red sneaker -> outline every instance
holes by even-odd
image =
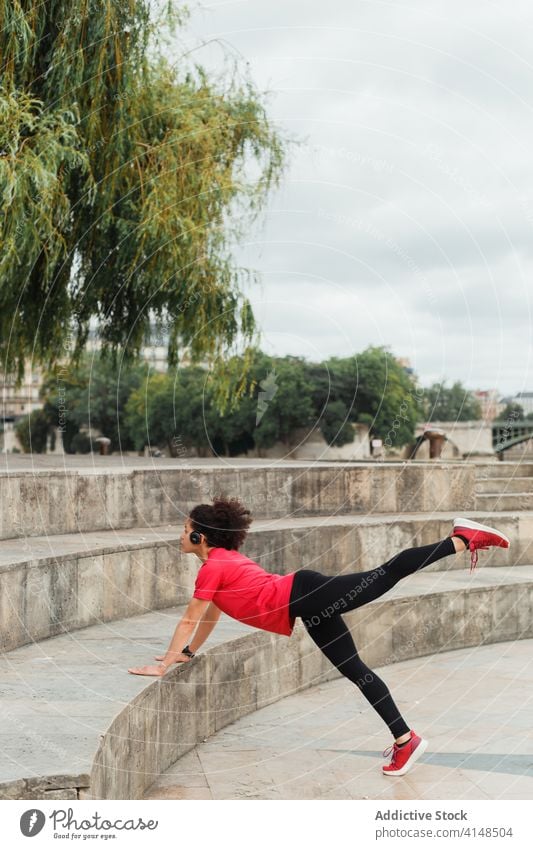
[[[392,752],[390,764],[382,766],[382,770],[385,775],[401,776],[407,773],[418,759],[425,751],[428,745],[428,741],[420,737],[411,729],[411,739],[406,745],[399,747],[395,742],[382,753],[385,758]]]
[[[454,521],[453,535],[459,534],[469,540],[469,547],[471,554],[471,560],[470,573],[475,569],[478,559],[477,549],[487,549],[492,546],[496,546],[507,548],[510,546],[510,541],[504,534],[495,529],[464,518],[456,518]]]

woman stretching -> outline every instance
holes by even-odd
[[[272,574],[239,552],[252,520],[251,514],[237,498],[215,498],[212,505],[200,504],[191,510],[180,539],[182,552],[196,554],[202,562],[196,578],[193,596],[175,632],[166,654],[155,658],[161,665],[128,669],[133,674],[160,676],[174,663],[189,662],[214,628],[221,611],[247,625],[288,636],[292,633],[296,617],[300,617],[314,642],[337,669],[355,684],[387,725],[394,739],[391,762],[382,767],[384,775],[403,776],[427,748],[427,742],[410,729],[398,709],[386,685],[361,659],[341,614],[358,608],[380,597],[405,577],[442,558],[471,549],[471,570],[476,566],[478,549],[492,546],[509,547],[509,539],[495,529],[464,519],[455,519],[452,533],[446,538],[433,544],[404,550],[374,570],[331,577],[306,568],[286,575]]]

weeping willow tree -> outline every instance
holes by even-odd
[[[235,266],[230,247],[263,209],[270,189],[279,183],[286,155],[286,142],[270,124],[262,100],[245,71],[235,68],[230,80],[215,84],[202,67],[185,57],[172,63],[165,57],[163,33],[173,36],[189,16],[182,5],[131,0],[0,0],[0,339],[1,369],[21,380],[27,356],[50,368],[63,357],[77,364],[88,339],[91,323],[97,321],[101,346],[113,357],[135,358],[155,325],[168,334],[168,363],[174,367],[185,350],[193,361],[202,358],[221,376],[225,399],[242,389],[241,377],[224,368],[225,356],[238,341],[251,348],[258,338],[251,306],[243,293],[243,281],[254,273]]]

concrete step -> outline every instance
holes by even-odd
[[[533,440],[530,439],[527,443],[521,443],[505,451],[505,455],[508,461],[521,464],[526,463],[531,464],[533,457],[532,450],[533,444]]]
[[[160,528],[143,528],[37,537],[0,541],[0,651],[7,651],[25,644],[102,622],[107,622],[187,602],[197,569],[191,558],[179,554],[179,534],[174,526]]]
[[[92,765],[102,737],[115,716],[126,709],[155,680],[127,673],[127,668],[152,662],[154,655],[167,648],[176,624],[186,608],[181,606],[133,617],[106,625],[95,625],[73,635],[67,634],[38,642],[5,654],[0,659],[2,682],[2,699],[0,705],[2,758],[0,762],[0,798],[74,799],[79,797],[79,790],[89,787]],[[243,624],[222,615],[209,640],[210,647],[220,646],[249,630]],[[126,749],[130,742],[126,737],[121,744]]]
[[[251,629],[223,616],[205,647],[193,661],[171,670],[162,680],[128,675],[127,667],[145,663],[167,646],[181,609],[169,609],[102,625],[96,625],[16,649],[0,658],[0,674],[2,678],[0,798],[51,799],[141,798],[151,784],[177,759],[212,734],[250,712],[339,674],[312,642],[299,619],[291,638]],[[533,637],[533,565],[479,570],[471,575],[455,570],[437,573],[422,571],[397,584],[386,596],[344,616],[367,663],[372,667],[469,646]]]
[[[496,495],[500,494],[521,493],[533,493],[533,477],[496,477],[476,480],[476,493],[481,494],[491,494]]]
[[[390,742],[388,730],[376,717],[375,711],[346,678],[337,678],[263,708],[239,720],[198,745],[172,765],[145,793],[144,799],[284,799],[398,799],[398,783],[382,776],[383,750]],[[401,780],[401,799],[521,799],[533,799],[533,740],[529,700],[533,695],[532,639],[444,652],[375,669],[376,673],[385,681],[407,722],[430,743],[415,769]],[[517,705],[517,681],[524,695]]]
[[[257,518],[303,517],[316,515],[363,514],[465,509],[473,504],[476,477],[484,467],[465,463],[413,464],[405,463],[302,463],[242,461],[223,464],[174,461],[154,468],[135,468],[96,464],[93,470],[86,467],[13,472],[0,474],[0,539],[23,538],[164,525],[168,523],[181,524],[193,505],[211,500],[214,491],[237,494]]]
[[[528,477],[533,476],[533,463],[530,457],[522,460],[520,458],[498,462],[488,463],[476,463],[475,465],[477,472],[478,478],[499,477]]]
[[[533,509],[533,492],[527,491],[525,492],[503,492],[491,494],[478,494],[476,497],[476,508],[479,510],[490,511],[496,513],[502,511],[514,511],[516,512],[529,511]]]
[[[168,526],[93,532],[0,541],[0,651],[7,651],[28,643],[103,622],[107,622],[187,602],[200,564],[196,557],[180,554],[180,528]],[[254,521],[243,551],[270,572],[288,573],[306,566],[328,574],[368,570],[386,561],[403,549],[431,543],[448,536],[456,513],[406,513],[399,514],[351,515],[299,518],[289,517]],[[495,549],[479,554],[484,566],[526,564],[533,561],[533,513],[494,513],[467,511],[466,516],[501,529],[512,541],[511,549]],[[468,554],[447,562],[439,562],[429,567],[432,571],[453,568],[461,571],[469,566]]]

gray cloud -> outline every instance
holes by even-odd
[[[255,83],[266,92],[269,114],[282,130],[307,140],[293,155],[284,184],[271,200],[265,223],[249,232],[248,242],[237,251],[239,261],[262,272],[263,284],[249,293],[265,332],[265,342],[273,353],[299,353],[313,358],[351,354],[370,344],[388,344],[398,356],[409,356],[423,383],[443,377],[463,380],[469,387],[498,388],[504,393],[533,388],[531,361],[531,281],[533,270],[533,182],[530,176],[530,140],[533,127],[533,61],[529,61],[533,12],[526,0],[515,0],[511,6],[495,3],[424,0],[397,2],[330,1],[214,2],[194,13],[188,27],[187,48],[218,37],[248,60]],[[195,58],[219,74],[223,67],[223,51],[213,42],[195,51]]]

